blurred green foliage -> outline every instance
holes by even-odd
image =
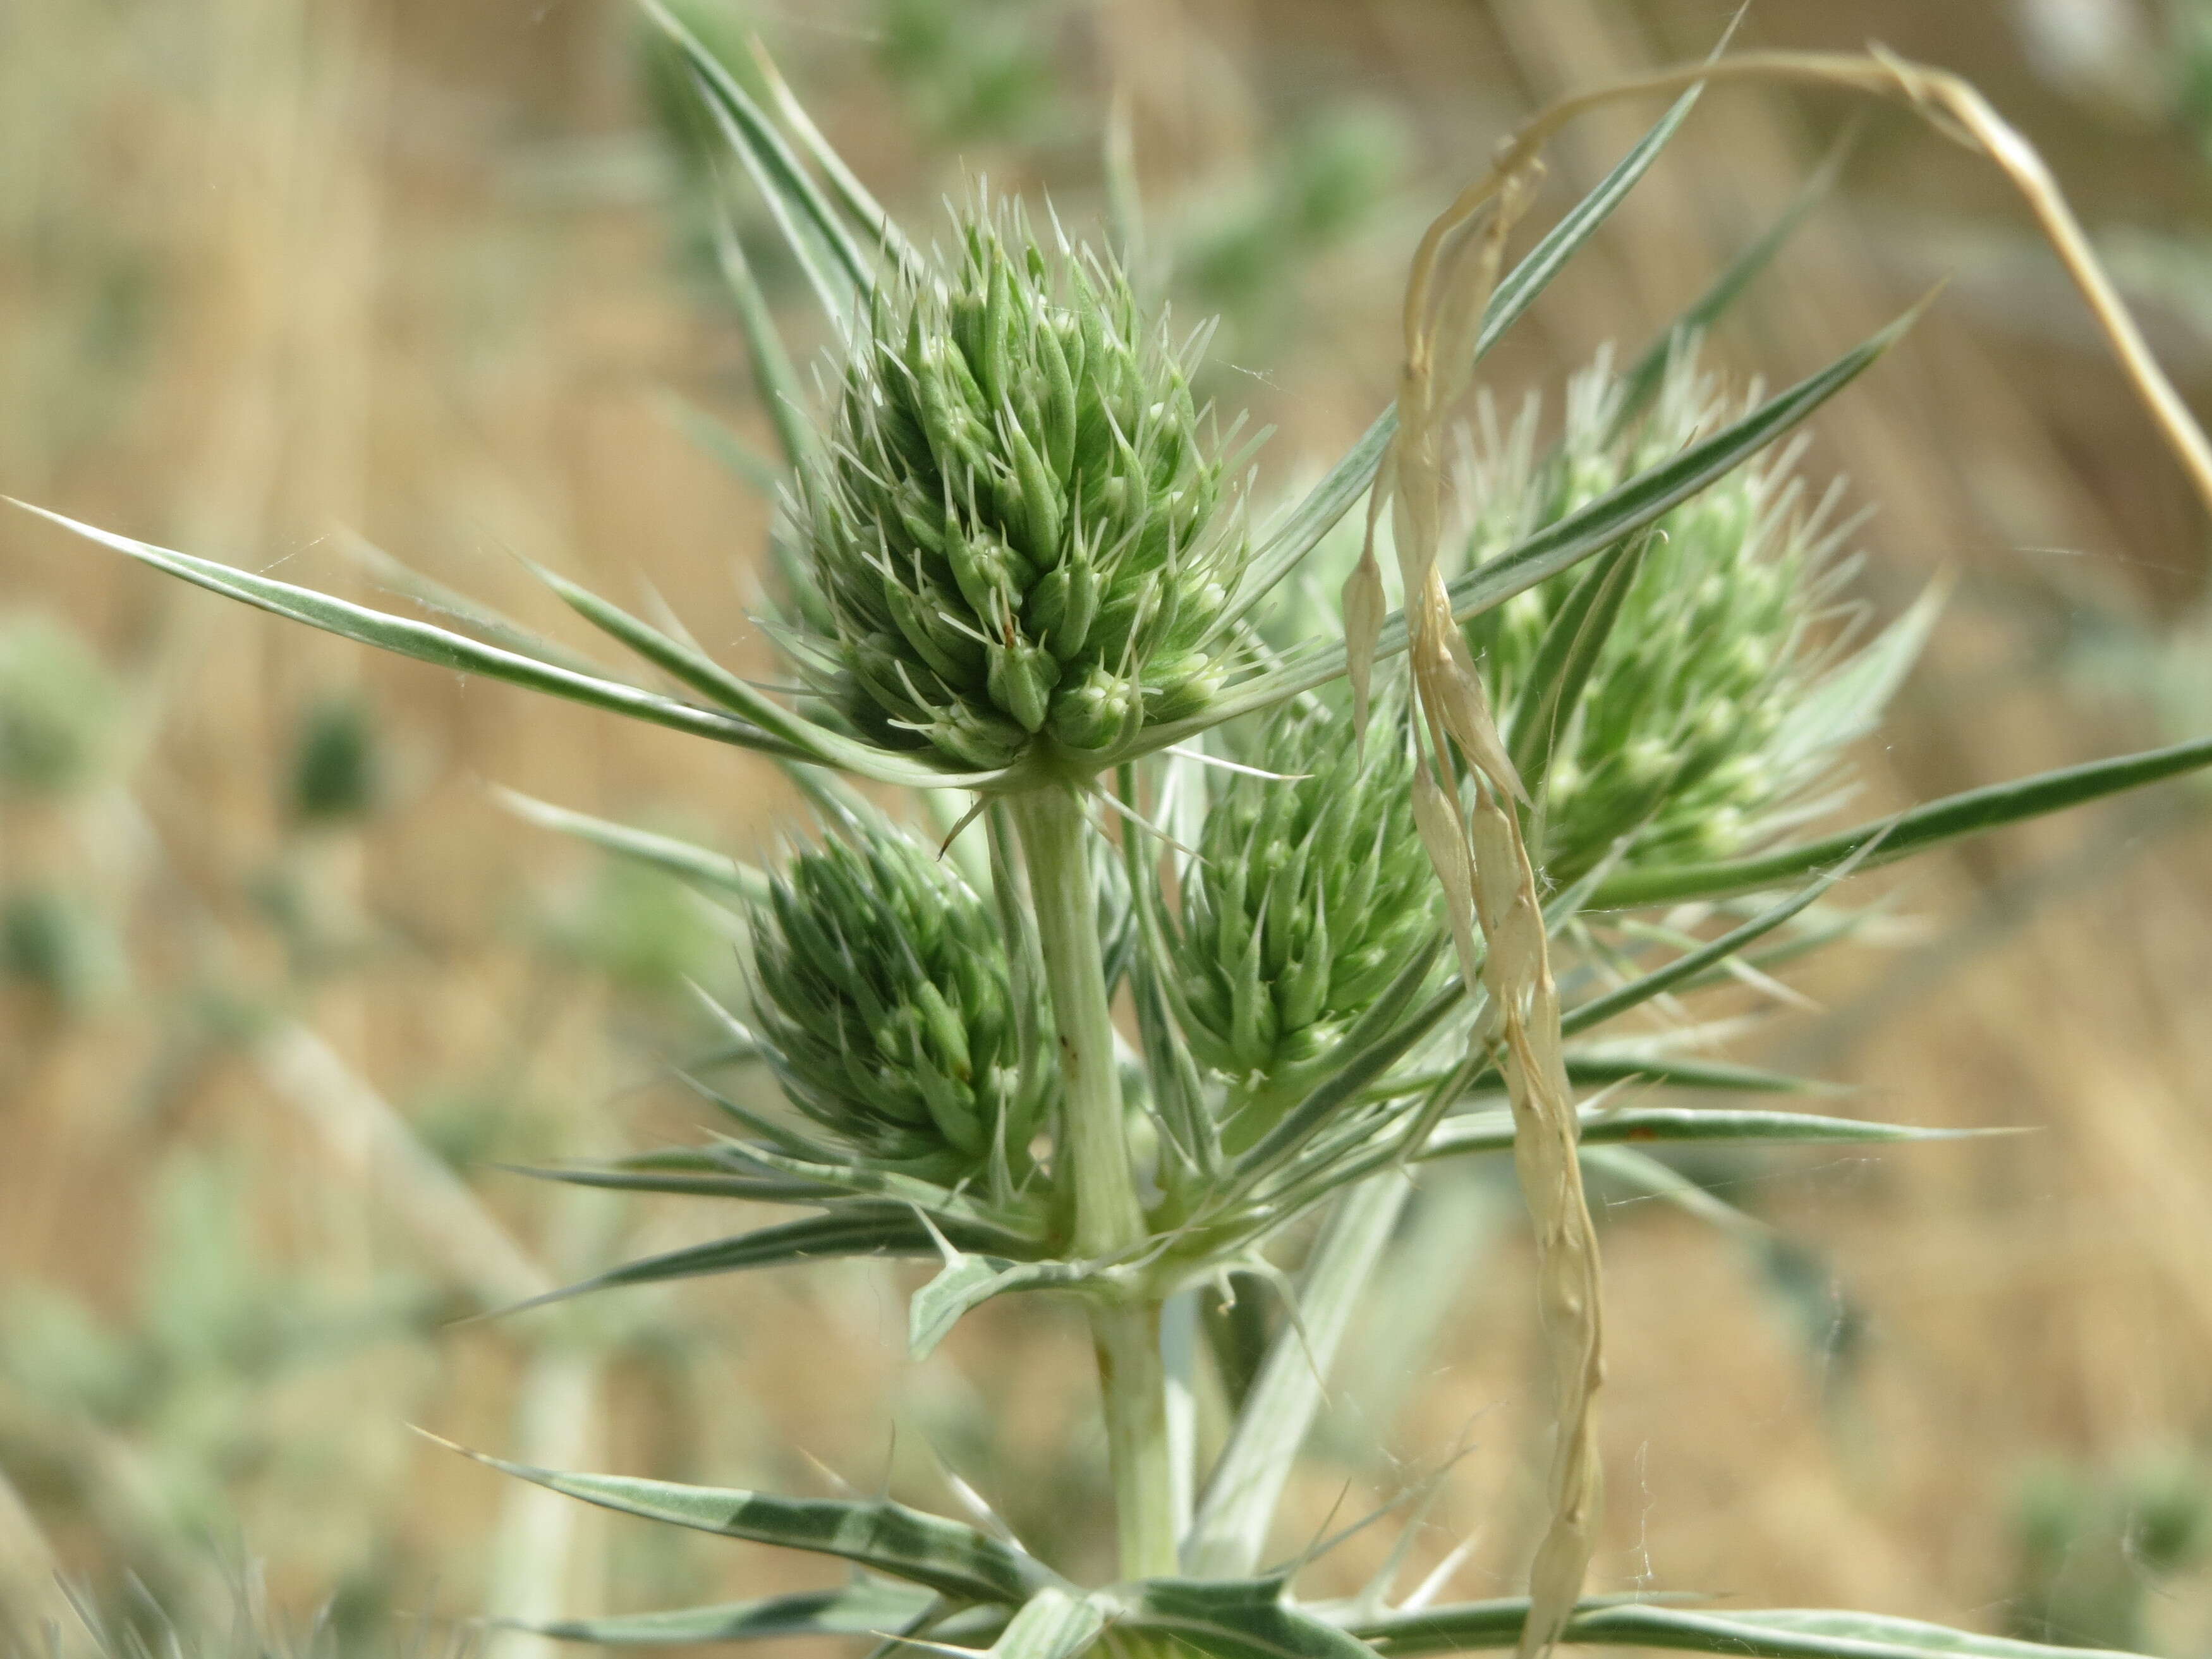
[[[2018,1585],[2007,1616],[2010,1632],[2028,1640],[2149,1652],[2176,1651],[2159,1631],[2158,1604],[2170,1596],[2171,1581],[2204,1565],[2212,1539],[2212,1468],[2200,1455],[2182,1448],[2160,1448],[2107,1465],[2051,1460],[2031,1469],[2021,1482],[2013,1520]]]
[[[1179,283],[1203,313],[1224,313],[1247,330],[1279,331],[1295,309],[1299,277],[1322,258],[1369,228],[1392,202],[1407,169],[1413,144],[1402,114],[1380,104],[1349,100],[1299,115],[1285,136],[1267,146],[1259,168],[1241,185],[1192,215],[1176,255]]]
[[[349,823],[370,816],[384,795],[383,763],[374,723],[368,708],[356,696],[323,696],[308,704],[295,732],[288,769],[289,816],[302,826],[320,827]]]
[[[81,1015],[108,1002],[125,988],[129,974],[122,942],[111,920],[87,899],[58,887],[33,883],[0,891],[0,975],[30,990],[57,1012]]]
[[[111,1571],[102,1586],[136,1579],[158,1594],[184,1592],[194,1562],[238,1529],[241,1498],[251,1487],[295,1506],[358,1505],[356,1565],[372,1565],[383,1553],[379,1532],[395,1524],[343,1438],[304,1438],[273,1400],[297,1376],[340,1366],[376,1345],[419,1338],[452,1310],[447,1300],[413,1276],[388,1273],[353,1285],[272,1263],[268,1241],[257,1237],[246,1194],[255,1184],[236,1158],[179,1150],[167,1153],[153,1176],[151,1209],[133,1297],[112,1312],[53,1282],[19,1282],[0,1302],[0,1462],[51,1523],[74,1515],[94,1526],[108,1543]]]
[[[126,703],[121,688],[100,658],[74,629],[41,611],[23,611],[0,617],[0,800],[60,798],[93,784],[118,757]]]

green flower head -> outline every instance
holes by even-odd
[[[883,825],[852,840],[835,839],[792,861],[757,915],[753,952],[758,989],[756,1021],[769,1058],[793,1103],[869,1160],[949,1182],[997,1166],[1018,1176],[1030,1169],[1030,1143],[1048,1124],[1056,1094],[1057,1070],[1024,1076],[1006,951],[991,905],[906,835]]]
[[[1018,210],[974,210],[961,221],[957,262],[885,278],[854,327],[827,439],[801,476],[789,526],[816,574],[830,634],[810,655],[830,697],[863,734],[886,747],[933,750],[960,766],[994,768],[1038,755],[1082,769],[1149,723],[1184,718],[1206,704],[1222,670],[1206,647],[1248,554],[1241,520],[1188,374],[1194,344],[1180,349],[1141,314],[1126,276],[1100,256],[1033,237]]]
[[[1911,659],[1918,623],[1856,655],[1838,590],[1850,571],[1838,550],[1850,526],[1835,523],[1836,491],[1811,501],[1793,471],[1797,445],[1732,473],[1660,520],[1574,705],[1560,716],[1539,795],[1538,851],[1554,881],[1573,880],[1619,846],[1630,864],[1670,864],[1730,857],[1771,839],[1814,808],[1812,798],[1834,779],[1842,745],[1867,727]],[[1547,453],[1537,447],[1534,404],[1508,428],[1486,409],[1473,444],[1470,495],[1480,502],[1467,545],[1467,562],[1477,565],[1680,451],[1725,418],[1714,384],[1684,355],[1672,365],[1648,414],[1624,418],[1624,386],[1602,361],[1570,386],[1562,436]],[[1577,570],[1536,586],[1468,625],[1496,705],[1511,720],[1528,718],[1528,687],[1552,625],[1584,573]],[[1517,753],[1528,734],[1508,729]]]
[[[1230,773],[1212,796],[1199,854],[1184,881],[1179,963],[1189,1042],[1200,1061],[1232,1078],[1265,1077],[1319,1057],[1436,933],[1439,893],[1413,819],[1411,759],[1401,720],[1378,713],[1363,750],[1349,719],[1292,705],[1271,720],[1250,759],[1274,778]]]

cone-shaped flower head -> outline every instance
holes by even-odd
[[[925,849],[889,826],[875,824],[798,856],[778,878],[756,919],[753,953],[759,994],[755,1019],[770,1060],[794,1104],[871,1160],[948,1182],[996,1168],[1018,1179],[1029,1170],[1031,1138],[1048,1123],[1058,1070],[1048,1065],[1024,1077],[1005,951],[992,907]]]
[[[1833,774],[1840,745],[1866,726],[1910,660],[1910,645],[1884,663],[1844,655],[1850,629],[1824,625],[1845,614],[1833,601],[1850,569],[1835,554],[1847,528],[1832,523],[1835,490],[1812,503],[1791,472],[1795,447],[1741,468],[1662,519],[1574,705],[1560,714],[1540,795],[1539,853],[1553,880],[1573,880],[1626,836],[1627,860],[1647,865],[1726,858],[1778,833],[1808,808],[1808,795]],[[1534,404],[1506,430],[1486,406],[1474,438],[1469,496],[1480,504],[1468,547],[1468,563],[1480,563],[1676,453],[1726,418],[1712,382],[1678,358],[1646,416],[1623,422],[1623,386],[1602,359],[1570,386],[1563,435],[1550,453],[1539,453]],[[1469,639],[1508,722],[1528,720],[1539,698],[1527,695],[1549,630],[1584,569],[1546,582],[1469,623]],[[1517,755],[1528,734],[1508,729]]]
[[[1039,750],[1078,766],[1152,722],[1182,718],[1205,705],[1221,673],[1214,654],[1202,650],[1248,554],[1240,517],[1212,447],[1212,420],[1190,393],[1187,355],[1142,315],[1123,273],[1097,255],[1033,238],[1018,212],[977,210],[960,223],[957,259],[884,278],[854,327],[828,439],[800,480],[790,529],[812,563],[830,636],[812,655],[818,678],[858,729],[885,746],[933,750],[959,766],[995,768]]]
[[[1265,1077],[1314,1058],[1367,1008],[1437,927],[1437,889],[1412,817],[1412,770],[1401,721],[1379,710],[1363,753],[1348,718],[1291,706],[1273,718],[1249,759],[1257,768],[1295,781],[1222,773],[1183,890],[1179,963],[1188,1036],[1199,1060],[1232,1078]]]

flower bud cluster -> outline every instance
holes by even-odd
[[[1179,963],[1186,1032],[1197,1059],[1231,1078],[1266,1077],[1316,1058],[1360,1014],[1437,929],[1437,890],[1413,819],[1411,761],[1400,721],[1378,714],[1363,751],[1349,718],[1292,705],[1272,719],[1250,759],[1273,777],[1228,774],[1211,802],[1200,849],[1183,885]]]
[[[1580,696],[1557,734],[1542,793],[1541,858],[1553,880],[1573,880],[1626,837],[1631,861],[1663,863],[1727,858],[1776,831],[1780,814],[1828,772],[1835,756],[1790,742],[1790,715],[1833,658],[1817,647],[1818,626],[1844,574],[1833,555],[1842,533],[1830,523],[1834,492],[1810,505],[1791,471],[1795,448],[1739,469],[1661,519]],[[1468,543],[1468,563],[1478,564],[1674,454],[1723,421],[1712,381],[1678,358],[1646,416],[1622,422],[1622,385],[1602,359],[1570,386],[1563,435],[1548,454],[1537,453],[1534,404],[1505,431],[1486,408],[1474,440],[1470,497],[1480,503]],[[1577,568],[1474,619],[1468,632],[1501,711],[1516,710],[1547,629],[1584,571]]]
[[[1006,951],[991,904],[905,835],[881,825],[852,840],[836,839],[795,859],[777,878],[756,920],[753,954],[758,988],[756,1023],[769,1058],[794,1104],[871,1161],[950,1183],[997,1165],[1018,1176],[1029,1169],[1030,1141],[1049,1121],[1058,1073],[1048,1066],[1024,1075]]]
[[[930,750],[962,766],[997,769],[1040,748],[1079,764],[1152,724],[1200,710],[1219,681],[1218,653],[1202,650],[1247,557],[1241,519],[1209,442],[1212,416],[1193,399],[1185,356],[1143,321],[1123,273],[1057,239],[1043,246],[1010,210],[968,216],[955,267],[886,277],[857,320],[827,441],[802,477],[790,520],[828,601],[832,696],[863,734],[889,747]]]

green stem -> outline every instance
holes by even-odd
[[[1067,787],[1047,787],[1016,794],[1012,804],[1027,866],[1046,981],[1056,1025],[1063,1088],[1064,1159],[1074,1202],[1073,1249],[1082,1257],[1100,1258],[1119,1255],[1144,1238],[1146,1228],[1129,1153],[1097,916],[1097,896],[1085,842],[1085,823],[1078,797]]]
[[[1087,828],[1078,794],[1065,787],[1046,787],[1015,794],[1010,803],[1025,858],[1046,984],[1054,1018],[1063,1085],[1062,1131],[1059,1155],[1073,1203],[1073,1249],[1094,1260],[1121,1255],[1145,1240],[1146,1230],[1127,1137],[1097,917],[1097,899],[1085,841]],[[1131,1578],[1174,1573],[1176,1566],[1177,1516],[1157,1301],[1096,1306],[1091,1316],[1100,1367],[1122,1576]]]
[[[1178,1570],[1178,1522],[1167,1406],[1166,1377],[1160,1342],[1161,1304],[1150,1300],[1093,1308],[1091,1320],[1105,1407],[1109,1468],[1115,1493],[1117,1537],[1121,1575],[1126,1580],[1174,1575]]]

